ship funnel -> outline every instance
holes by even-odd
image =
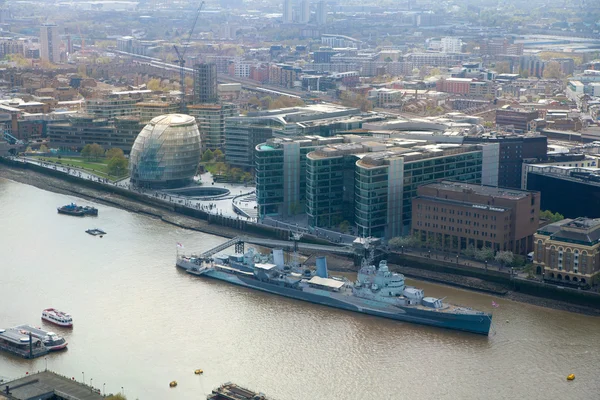
[[[324,278],[328,278],[328,274],[326,257],[316,257],[316,275],[319,277]]]
[[[274,249],[273,252],[273,262],[278,268],[282,269],[284,266],[284,256],[283,249]]]

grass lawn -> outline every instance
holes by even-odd
[[[88,171],[96,175],[110,180],[114,180],[125,177],[126,175],[119,177],[108,175],[108,160],[104,159],[101,159],[97,161],[89,161],[82,158],[72,157],[74,158],[66,157],[62,157],[59,159],[56,157],[38,156],[40,157],[34,157],[46,162],[59,163],[64,166],[68,166],[77,168]]]

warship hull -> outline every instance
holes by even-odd
[[[288,287],[257,279],[248,273],[232,273],[209,268],[200,268],[177,262],[177,266],[184,269],[190,274],[214,279],[260,291],[331,307],[395,320],[468,332],[483,335],[488,335],[490,330],[492,320],[490,314],[470,314],[442,312],[434,309],[428,310],[421,307],[401,306],[391,305],[342,293],[317,291],[318,293]]]

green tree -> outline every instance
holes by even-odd
[[[217,162],[223,162],[225,157],[223,152],[219,149],[216,149],[213,153],[214,160]]]
[[[105,152],[103,147],[97,143],[93,143],[90,147],[90,158],[95,161],[97,161],[101,158],[103,157]]]
[[[393,61],[391,57],[390,58],[389,56],[385,58],[384,61],[384,62],[388,63]]]
[[[81,151],[80,156],[88,160],[92,159],[91,158],[91,144],[86,144]]]
[[[342,233],[346,233],[348,232],[350,227],[350,223],[347,220],[343,220],[339,225],[339,229]]]
[[[109,160],[115,157],[123,157],[124,159],[124,153],[122,149],[118,148],[113,148],[106,150],[105,157]]]
[[[213,152],[209,149],[208,149],[203,153],[202,158],[202,162],[208,162],[212,161],[214,157]]]
[[[126,396],[122,394],[118,393],[120,394],[112,394],[110,395],[105,399],[110,400],[127,400]]]
[[[128,162],[126,158],[122,155],[118,155],[111,157],[107,164],[108,174],[116,176],[121,176],[125,175],[128,167]]]
[[[48,151],[48,147],[46,145],[42,144],[39,149],[39,152],[43,153],[47,153]]]
[[[510,66],[509,62],[497,62],[494,69],[498,74],[511,73]]]
[[[400,237],[395,237],[391,238],[388,242],[388,246],[393,249],[396,250],[400,249],[403,247],[410,247],[415,246],[418,244],[416,238],[413,236],[398,236]]]
[[[495,261],[499,262],[503,266],[512,264],[514,260],[514,254],[510,251],[498,251],[495,257],[494,256]]]
[[[548,222],[552,223],[557,222],[562,220],[566,218],[561,214],[557,212],[558,213],[552,213],[552,211],[548,210],[543,210],[545,211],[540,211],[539,219],[550,221]]]

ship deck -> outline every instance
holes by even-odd
[[[13,329],[17,330],[21,330],[31,332],[33,336],[39,337],[43,337],[47,336],[51,332],[43,330],[40,328],[36,328],[26,324],[22,324],[24,325],[19,325],[13,328]]]

